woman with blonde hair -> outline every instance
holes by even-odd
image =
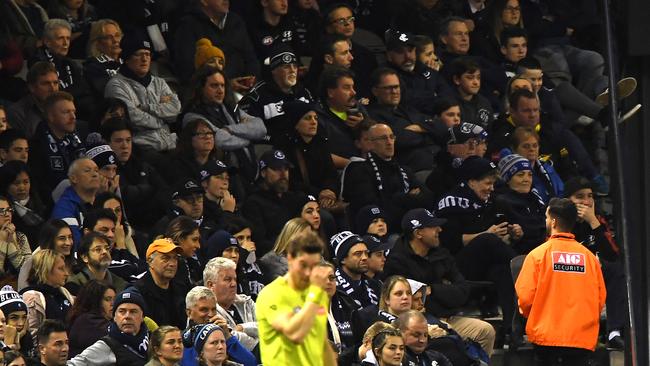
[[[32,260],[32,267],[27,282],[30,285],[21,292],[24,301],[27,305],[28,309],[28,322],[30,334],[34,337],[34,344],[38,346],[38,339],[35,337],[37,330],[45,319],[52,319],[62,321],[66,320],[67,314],[74,302],[74,298],[64,286],[67,280],[69,274],[66,265],[64,255],[51,249],[43,249],[34,254]]]
[[[267,283],[273,281],[274,279],[287,273],[288,269],[288,263],[286,257],[286,249],[291,240],[304,233],[313,232],[312,226],[304,218],[293,218],[285,223],[283,228],[276,239],[273,249],[260,258],[260,262],[263,267],[263,273],[265,273],[267,277]]]
[[[115,21],[111,19],[102,19],[93,23],[90,29],[89,40],[87,46],[87,51],[89,58],[83,63],[83,73],[90,85],[96,97],[103,98],[104,89],[110,77],[116,74],[123,62],[120,56],[122,51],[120,44],[123,34],[120,25]]]
[[[184,349],[180,329],[174,326],[165,325],[158,328],[151,334],[149,347],[150,357],[150,361],[144,366],[175,366],[179,365],[182,358]]]

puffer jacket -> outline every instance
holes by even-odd
[[[237,294],[234,301],[233,306],[242,318],[243,322],[241,325],[244,331],[239,331],[233,330],[232,334],[238,339],[242,346],[249,350],[253,350],[259,342],[257,319],[255,313],[255,303],[249,295]],[[234,329],[238,325],[228,311],[219,305],[217,305],[217,311],[219,315],[225,318],[229,326]]]
[[[169,124],[173,124],[181,110],[181,104],[177,96],[163,79],[155,76],[151,76],[151,82],[146,86],[119,73],[108,81],[104,94],[105,98],[118,98],[127,104],[129,115],[135,128],[133,142],[142,147],[158,151],[173,150],[176,146],[176,134],[170,132]],[[161,97],[170,96],[172,101],[165,103],[161,103]]]

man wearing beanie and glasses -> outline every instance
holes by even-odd
[[[127,104],[129,116],[135,128],[133,143],[142,149],[149,152],[159,152],[173,150],[176,146],[176,135],[170,131],[170,125],[175,122],[177,116],[181,110],[181,104],[176,94],[163,79],[151,74],[152,47],[150,42],[135,34],[130,36],[125,36],[121,41],[123,64],[120,68],[118,74],[111,78],[106,86],[105,97],[120,99]]]
[[[280,43],[274,46],[264,61],[264,78],[251,89],[249,93],[240,100],[239,105],[248,114],[261,118],[265,124],[272,143],[275,143],[277,139],[290,130],[293,126],[292,122],[288,120],[283,108],[284,103],[294,100],[300,100],[308,103],[313,101],[311,93],[298,82],[298,60],[296,55],[288,45]]]
[[[96,366],[125,365],[142,366],[146,364],[148,359],[149,332],[143,318],[147,306],[142,295],[136,288],[128,288],[115,297],[113,305],[113,318],[109,325],[108,334],[66,363],[70,366],[79,366],[92,365]]]

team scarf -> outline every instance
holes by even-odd
[[[148,356],[149,338],[149,332],[144,322],[141,323],[139,334],[134,335],[123,333],[115,322],[111,321],[108,328],[108,336],[121,344],[127,349],[142,359],[147,360]]]
[[[360,307],[364,307],[370,305],[378,305],[379,301],[379,298],[372,288],[369,285],[367,280],[362,278],[359,282],[360,284],[358,287],[359,290],[365,287],[366,293],[356,294],[357,290],[352,282],[353,281],[348,280],[348,276],[344,272],[337,268],[335,272],[337,280],[337,287],[339,288],[353,299]],[[367,300],[363,302],[358,299],[365,297]]]
[[[371,165],[375,174],[375,178],[377,182],[378,191],[383,192],[383,183],[381,175],[377,164],[374,158],[371,153],[368,153],[367,158]],[[397,166],[400,171],[402,177],[403,193],[408,193],[410,189],[410,184],[409,179],[406,173],[401,166],[397,165]]]

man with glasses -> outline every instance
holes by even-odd
[[[200,184],[193,179],[185,179],[178,182],[173,190],[172,197],[172,207],[169,213],[163,217],[156,223],[152,232],[152,238],[165,232],[168,224],[174,219],[182,215],[192,218],[199,226],[199,230],[202,238],[206,240],[217,229],[217,225],[209,218],[205,217],[204,212],[204,191]]]
[[[128,108],[128,114],[136,129],[133,139],[133,143],[146,152],[161,152],[174,150],[176,146],[176,134],[170,132],[170,125],[174,123],[181,109],[181,104],[176,94],[162,78],[152,75],[151,70],[151,62],[152,48],[150,42],[135,35],[121,39],[122,55],[126,66],[120,68],[118,74],[111,78],[107,83],[104,96],[108,98],[116,98],[125,102]]]
[[[369,49],[353,40],[353,36],[355,32],[355,24],[356,18],[352,8],[346,4],[339,2],[326,9],[323,13],[326,34],[336,34],[344,37],[351,43],[351,50],[354,56],[352,63],[351,69],[359,78],[358,85],[370,85],[369,78],[369,70],[374,70],[378,65],[376,57]],[[370,95],[362,95],[367,98]]]
[[[80,246],[77,252],[77,257],[82,260],[83,265],[82,269],[77,273],[69,277],[65,286],[72,294],[76,296],[80,288],[90,280],[95,280],[101,283],[114,287],[117,292],[123,291],[127,284],[122,278],[111,273],[109,269],[112,259],[111,255],[112,243],[110,239],[106,236],[97,232],[89,232],[82,238]]]
[[[440,150],[440,146],[436,142],[436,134],[440,134],[439,124],[434,124],[431,117],[421,113],[414,108],[402,102],[402,84],[397,72],[393,68],[384,68],[375,69],[371,77],[372,83],[372,91],[376,102],[371,104],[368,108],[369,116],[378,121],[385,121],[394,129],[396,136],[396,143],[400,148],[399,162],[407,166],[417,173],[421,172],[425,178],[435,165],[435,156]]]
[[[370,204],[377,204],[386,214],[388,229],[395,233],[399,230],[401,218],[405,212],[412,208],[430,206],[433,198],[430,192],[420,184],[409,168],[402,165],[394,159],[395,155],[395,136],[391,127],[383,123],[379,123],[372,126],[368,131],[368,137],[372,148],[363,161],[355,161],[348,166],[344,173],[342,192],[343,199],[350,203],[350,217],[355,217],[360,208]]]
[[[138,289],[147,303],[146,307],[148,311],[145,315],[149,317],[160,325],[173,325],[184,329],[186,325],[185,302],[185,294],[175,288],[173,280],[176,274],[178,267],[178,256],[182,254],[182,249],[174,244],[170,238],[161,238],[153,241],[149,246],[146,252],[146,258],[148,269],[144,276],[133,285]]]

